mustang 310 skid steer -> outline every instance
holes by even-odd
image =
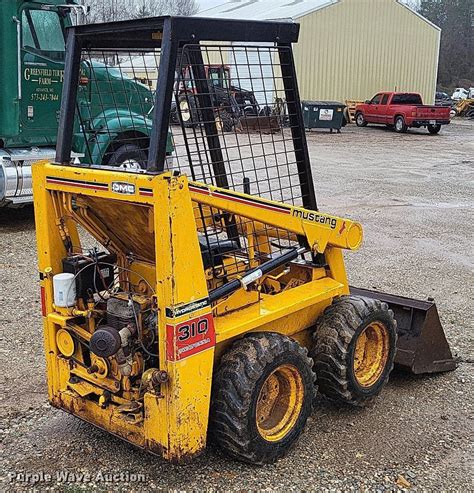
[[[317,211],[292,51],[300,26],[288,23],[166,17],[69,28],[56,161],[34,165],[34,193],[42,305],[50,403],[137,445],[175,462],[201,453],[209,435],[234,458],[259,464],[277,460],[296,442],[311,412],[316,391],[342,402],[363,406],[381,391],[395,362],[418,373],[443,371],[455,368],[434,304],[363,290],[350,290],[344,265],[343,250],[357,250],[362,243],[362,227],[357,222]],[[93,77],[98,60],[116,77],[142,77],[146,70],[158,74],[150,140],[129,131],[114,136],[140,145],[149,162],[145,170],[133,165],[122,169],[72,162],[71,147],[79,132],[84,132],[91,146],[110,131],[105,118],[91,134],[84,123],[91,108],[81,102],[80,91],[88,90],[94,106],[115,97],[117,88]],[[216,126],[220,109],[213,106],[205,65],[230,65],[240,87],[253,91],[265,107],[284,102],[289,121],[277,134],[224,132]],[[171,107],[187,90],[197,105],[195,125],[169,126]],[[173,161],[166,157],[168,132],[173,132]],[[81,85],[83,64],[90,66],[88,86]],[[192,74],[184,86],[179,76],[190,66]],[[122,106],[115,116],[129,121]]]

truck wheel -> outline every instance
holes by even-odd
[[[358,112],[355,117],[356,125],[359,127],[363,127],[367,126],[367,122],[365,119],[364,115],[360,112]]]
[[[109,165],[132,170],[146,169],[148,159],[146,152],[142,148],[135,144],[131,144],[127,143],[120,146],[113,152],[108,162]]]
[[[387,382],[394,363],[397,335],[395,318],[387,304],[378,300],[355,296],[343,296],[335,300],[318,319],[316,324],[313,347],[310,354],[314,361],[320,391],[331,399],[359,406],[363,406],[380,392]]]
[[[395,118],[394,127],[395,131],[399,133],[404,133],[406,132],[408,128],[403,117],[402,116],[398,116]]]
[[[237,341],[223,356],[214,377],[210,424],[210,432],[217,443],[229,454],[239,460],[255,464],[272,463],[284,455],[296,441],[303,430],[306,422],[312,411],[312,405],[315,394],[315,375],[312,370],[312,361],[307,355],[307,351],[295,341],[285,336],[275,333],[268,332],[251,335]]]
[[[428,130],[429,133],[434,135],[439,133],[441,129],[441,125],[437,124],[438,125],[429,125],[427,126]]]
[[[198,122],[198,116],[195,99],[191,96],[183,96],[178,100],[179,111],[183,125],[187,128],[192,128],[196,126]]]

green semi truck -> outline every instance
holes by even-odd
[[[31,167],[34,162],[43,159],[54,160],[64,69],[66,28],[83,15],[83,7],[70,0],[0,0],[0,206],[21,206],[32,201]],[[78,103],[81,107],[81,121],[76,121],[75,129],[74,148],[76,159],[107,165],[134,168],[143,167],[146,162],[153,96],[148,87],[132,79],[128,79],[119,71],[98,61],[82,63]],[[101,84],[107,85],[111,100],[99,100]]]

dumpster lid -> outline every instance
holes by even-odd
[[[344,103],[335,101],[315,101],[305,100],[301,102],[304,105],[327,106],[338,106],[343,107],[347,106]]]

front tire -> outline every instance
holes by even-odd
[[[217,443],[230,455],[239,460],[254,464],[272,463],[286,454],[301,434],[312,411],[312,405],[315,394],[315,376],[312,370],[312,361],[307,355],[307,351],[295,341],[287,337],[276,333],[267,332],[248,336],[235,342],[229,351],[224,354],[214,378],[210,423],[210,432]]]
[[[147,163],[147,154],[141,147],[135,144],[127,143],[119,146],[112,154],[108,162],[109,165],[125,169],[133,170],[146,169]]]
[[[387,382],[393,368],[397,341],[396,323],[393,312],[389,309],[387,304],[374,299],[357,296],[342,296],[334,301],[317,320],[314,336],[313,347],[310,354],[314,361],[314,368],[318,377],[319,390],[333,400],[359,406],[363,406],[379,394]]]
[[[435,135],[439,133],[441,129],[441,125],[437,124],[438,125],[428,125],[427,128],[429,133],[433,135]]]
[[[402,116],[398,116],[395,118],[394,127],[395,131],[398,133],[406,133],[408,128],[403,117]]]
[[[230,132],[233,130],[234,126],[234,120],[229,112],[225,110],[220,110],[216,118],[216,121],[217,129],[224,132]]]
[[[190,95],[191,96],[183,96],[179,98],[178,103],[178,110],[182,123],[185,128],[193,128],[197,126],[199,120],[198,113],[194,96]]]
[[[360,112],[358,112],[355,117],[356,125],[359,127],[363,127],[367,126],[367,122],[365,119],[364,115]]]

